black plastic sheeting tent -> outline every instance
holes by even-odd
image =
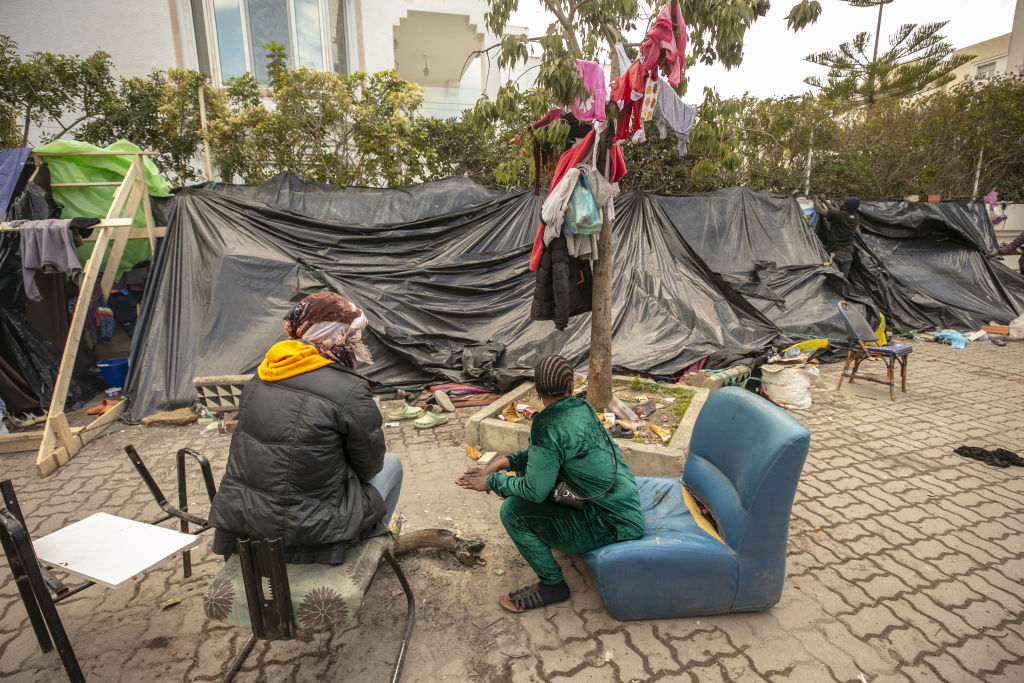
[[[719,190],[711,194],[651,197],[664,211],[672,225],[713,271],[719,274],[748,301],[785,332],[794,336],[818,336],[844,340],[847,330],[835,304],[845,298],[872,308],[870,300],[846,294],[847,282],[838,269],[826,264],[828,257],[793,197],[766,193],[738,187]]]
[[[165,208],[170,228],[153,270],[133,346],[129,393],[134,418],[193,401],[192,377],[252,372],[270,345],[284,338],[281,317],[302,296],[326,288],[353,299],[366,312],[371,328],[365,338],[376,362],[361,369],[372,379],[385,384],[413,384],[441,376],[454,381],[482,381],[503,386],[530,375],[537,359],[550,353],[562,353],[581,366],[589,349],[589,315],[576,317],[562,333],[550,323],[529,320],[535,275],[527,269],[540,203],[529,191],[508,194],[487,190],[461,178],[388,191],[312,185],[281,175],[261,187],[221,186],[183,189]],[[708,268],[679,235],[656,202],[635,193],[616,202],[613,362],[618,369],[670,375],[706,357],[718,365],[757,355],[778,338],[778,329]]]
[[[390,190],[317,185],[283,174],[260,186],[214,184],[189,188],[157,204],[170,227],[153,269],[133,344],[128,393],[134,418],[193,401],[192,377],[253,372],[271,344],[284,338],[282,315],[303,296],[326,288],[344,294],[365,310],[371,324],[366,339],[376,363],[359,369],[383,385],[414,385],[439,378],[505,387],[532,374],[534,363],[544,355],[561,352],[582,368],[588,355],[590,315],[576,317],[565,331],[528,319],[535,279],[528,266],[541,200],[527,191],[506,194],[459,178]],[[706,357],[713,368],[756,356],[803,336],[846,338],[835,304],[843,298],[857,302],[872,316],[882,310],[896,332],[951,326],[965,331],[991,320],[1006,323],[1024,307],[1024,278],[982,256],[995,247],[994,233],[981,204],[862,202],[863,226],[849,283],[832,265],[794,199],[736,187],[705,195],[664,197],[635,192],[616,199],[614,284],[613,363],[618,370],[669,376]]]
[[[975,329],[990,322],[1004,325],[1024,311],[1024,278],[997,261],[988,261],[983,255],[998,247],[984,203],[961,203],[861,202],[861,223],[851,280],[854,286],[867,292],[898,330],[931,330],[937,328],[953,328],[963,331]]]

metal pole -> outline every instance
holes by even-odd
[[[198,99],[200,120],[204,149],[204,169],[207,181],[212,181],[211,152],[208,138],[206,114],[204,90],[205,86],[201,84],[198,88]]]

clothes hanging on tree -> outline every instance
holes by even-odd
[[[49,273],[70,273],[76,284],[81,282],[82,270],[70,228],[71,220],[46,219],[34,221],[24,221],[13,223],[19,229],[21,254],[25,293],[28,298],[34,301],[40,301],[41,295],[35,283],[36,272]]]
[[[573,104],[572,113],[581,121],[595,121],[604,122],[606,118],[605,108],[608,98],[605,76],[602,68],[597,62],[577,59],[575,63],[576,70],[589,94],[589,98],[582,102],[577,98]]]
[[[689,140],[689,134],[695,123],[697,116],[697,109],[683,102],[665,79],[660,79],[660,86],[654,110],[655,119],[662,139],[667,138],[667,128],[671,128],[675,132],[678,142],[677,150],[680,156],[686,156]]]
[[[543,250],[536,272],[536,280],[533,303],[531,307],[531,319],[544,321],[549,320],[554,321],[556,329],[564,330],[570,318],[592,310],[592,271],[589,261],[575,258],[569,255],[565,235],[559,235]]]
[[[637,61],[622,75],[617,78],[613,83],[611,91],[611,99],[620,107],[620,114],[616,126],[616,131],[613,140],[618,141],[628,139],[638,130],[642,131],[642,121],[641,117],[644,93],[647,79],[647,72],[640,61]]]
[[[583,161],[597,137],[596,131],[592,130],[583,140],[562,154],[556,167],[551,183],[552,188],[557,187],[558,183],[569,169],[573,168]],[[619,181],[626,173],[625,159],[619,145],[612,145],[610,152],[610,163],[609,180],[614,183]],[[541,258],[545,248],[543,240],[545,229],[544,223],[540,223],[536,232],[534,246],[531,254],[530,271],[536,271],[540,265]]]
[[[687,32],[678,1],[663,5],[657,19],[640,46],[641,61],[645,72],[652,72],[659,66],[673,88],[677,87],[681,80],[687,37]]]

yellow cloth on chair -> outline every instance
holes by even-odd
[[[685,504],[698,526],[704,531],[715,538],[724,545],[724,541],[711,523],[703,515],[700,510],[698,502],[694,496],[688,491],[686,487],[681,485],[683,499]]]

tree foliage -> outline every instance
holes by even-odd
[[[412,182],[423,175],[424,168],[415,115],[422,101],[421,88],[402,79],[394,71],[346,76],[286,66],[283,47],[272,43],[267,46],[269,89],[263,93],[251,75],[233,81],[228,88],[228,114],[210,122],[215,161],[223,178],[240,177],[250,183],[261,182],[283,170],[313,181],[345,185],[392,186]],[[263,94],[271,101],[268,107],[262,103]]]
[[[830,69],[824,79],[817,76],[808,77],[804,82],[821,90],[822,96],[833,100],[872,104],[888,98],[902,98],[944,86],[954,79],[952,72],[974,58],[969,55],[953,55],[954,47],[939,33],[949,21],[923,24],[903,24],[889,39],[889,47],[878,55],[882,8],[894,0],[846,0],[849,4],[859,7],[879,7],[879,21],[872,48],[872,35],[861,31],[849,41],[841,44],[837,50],[810,54],[806,60]]]
[[[184,69],[169,69],[165,71],[154,71],[147,77],[121,78],[109,101],[102,106],[101,115],[86,123],[76,135],[81,140],[104,146],[124,138],[145,149],[159,152],[151,158],[172,185],[183,185],[204,179],[194,164],[202,150],[203,138],[200,122],[198,91],[207,78],[202,74]],[[226,97],[216,90],[207,88],[204,92],[207,117],[215,121],[227,113]]]
[[[87,57],[34,51],[25,57],[18,56],[16,42],[7,35],[0,35],[0,147],[23,147],[28,145],[31,126],[40,127],[41,143],[61,137],[86,120],[100,113],[110,99],[114,86],[109,55],[99,50]]]
[[[508,36],[487,51],[495,49],[499,66],[510,68],[527,59],[526,42],[538,42],[542,48],[542,58],[537,78],[538,90],[524,93],[512,82],[505,84],[494,101],[482,96],[470,118],[479,128],[518,110],[517,101],[528,100],[536,119],[552,104],[569,104],[585,93],[573,64],[577,58],[594,60],[610,55],[615,42],[630,43],[625,35],[655,18],[663,1],[641,2],[637,0],[537,0],[553,19],[543,36]],[[685,64],[688,69],[699,63],[707,65],[720,63],[729,68],[737,67],[742,60],[743,38],[752,24],[767,12],[769,3],[757,0],[678,0],[688,30],[689,40]],[[720,170],[728,171],[739,162],[731,145],[733,138],[715,126],[713,120],[701,118],[691,135],[691,151],[698,159],[688,165],[697,181],[707,181]],[[519,8],[520,0],[489,0],[489,10],[485,17],[489,29],[499,36],[515,10]],[[791,28],[798,30],[817,20],[822,8],[815,0],[802,0],[793,6],[788,19]],[[566,133],[565,126],[552,126],[550,130],[534,137],[537,144],[557,143]],[[686,93],[686,70],[678,90],[682,94]],[[607,114],[614,119],[618,110],[610,103]],[[709,89],[704,96],[712,99],[716,96]],[[538,98],[540,92],[547,100]]]
[[[790,194],[805,191],[808,149],[812,148],[810,192],[836,196],[852,194],[869,198],[900,198],[910,194],[939,193],[945,198],[971,199],[979,156],[982,160],[979,187],[981,194],[998,185],[1001,198],[1024,200],[1024,121],[1018,116],[1016,103],[1024,101],[1024,76],[1001,76],[996,78],[967,80],[921,98],[881,101],[870,111],[849,111],[843,103],[808,96],[761,100],[744,98],[735,114],[723,124],[739,134],[739,153],[743,161],[737,172],[725,174],[719,180],[726,185],[746,185],[757,189]]]

